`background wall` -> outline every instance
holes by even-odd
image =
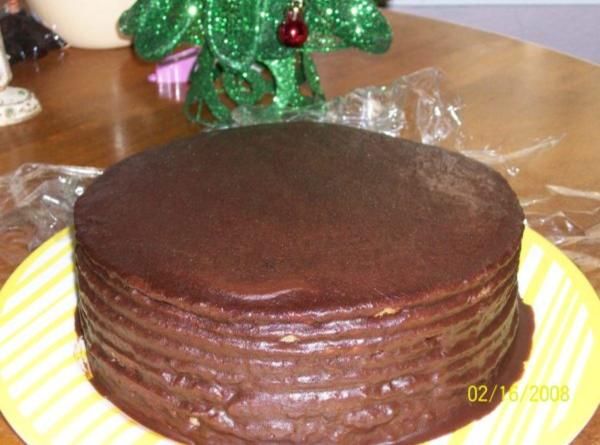
[[[596,63],[600,63],[600,0],[589,0],[570,1],[564,0],[490,0],[486,1],[466,0],[459,1],[447,0],[424,0],[418,1],[392,0],[387,3],[390,8],[410,13],[434,18],[503,34],[536,43]]]

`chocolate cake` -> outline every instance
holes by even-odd
[[[290,443],[403,444],[441,434],[481,414],[480,406],[471,406],[466,398],[468,385],[515,381],[526,357],[531,334],[522,323],[531,316],[520,302],[516,279],[524,216],[515,195],[500,174],[477,162],[442,149],[346,127],[312,123],[288,123],[210,132],[138,154],[109,168],[75,204],[76,265],[79,284],[78,317],[95,386],[132,417],[174,439],[193,444]]]

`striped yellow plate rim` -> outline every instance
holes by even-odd
[[[11,276],[0,292],[0,409],[15,431],[30,445],[167,445],[176,443],[134,422],[96,392],[86,377],[81,358],[83,351],[74,329],[76,289],[72,257],[73,245],[70,230],[66,228],[51,238],[28,257]],[[597,379],[600,374],[600,302],[593,288],[578,268],[558,249],[534,231],[526,228],[523,240],[519,276],[519,287],[524,300],[533,307],[536,325],[531,355],[522,378],[511,388],[504,388],[506,398],[492,413],[452,433],[430,441],[430,445],[482,445],[529,444],[562,445],[569,443],[582,430],[600,404],[600,386]],[[464,397],[476,397],[485,404],[486,396],[480,387]]]

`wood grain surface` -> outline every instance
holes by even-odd
[[[470,138],[467,142],[470,147],[523,147],[542,137],[563,136],[561,143],[538,163],[538,168],[519,188],[517,192],[531,194],[545,183],[564,184],[583,189],[600,190],[600,67],[543,48],[504,37],[458,26],[406,15],[388,13],[395,35],[393,46],[386,55],[377,56],[351,51],[316,57],[324,88],[329,97],[343,94],[359,86],[388,84],[400,76],[425,67],[438,67],[446,74],[451,90],[461,97],[465,105],[462,114]],[[53,53],[38,62],[22,63],[14,67],[13,86],[24,86],[35,91],[45,110],[32,121],[0,129],[0,174],[8,172],[27,162],[37,162],[105,167],[131,154],[151,146],[196,133],[200,129],[187,122],[181,111],[181,104],[160,94],[155,85],[145,81],[153,66],[139,60],[127,49],[89,51],[72,49]],[[574,444],[600,444],[600,416],[598,411]],[[6,423],[0,418],[0,445],[22,444]],[[593,280],[596,290],[600,289],[600,280]]]

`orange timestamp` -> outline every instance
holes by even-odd
[[[570,400],[570,391],[568,385],[534,385],[530,384],[524,385],[513,385],[509,387],[504,385],[491,385],[482,384],[478,385],[469,385],[467,388],[467,400],[472,403],[490,403],[507,400],[513,402],[529,402],[533,403],[546,402],[566,402]]]

